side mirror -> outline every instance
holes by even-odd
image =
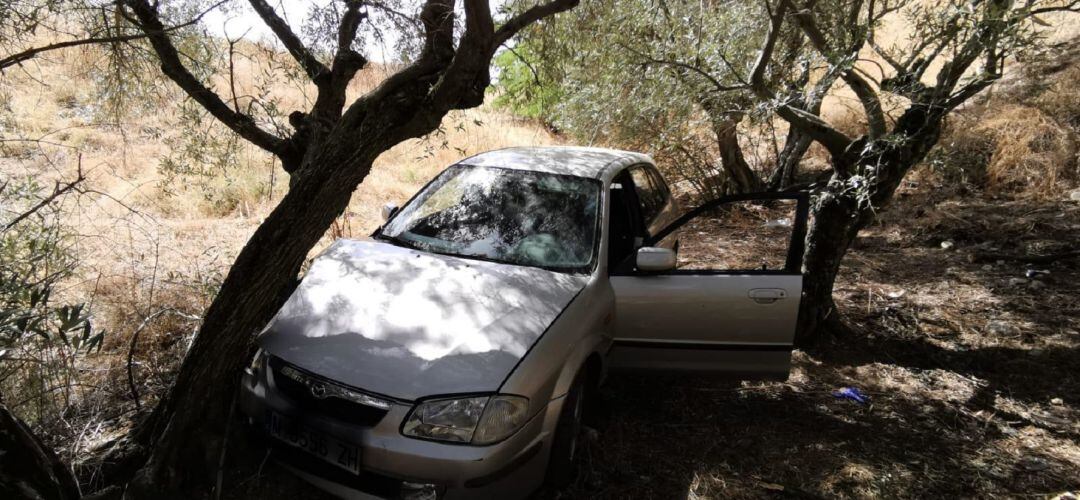
[[[655,272],[666,271],[674,269],[676,265],[676,255],[674,251],[666,248],[652,247],[643,247],[638,250],[636,256],[636,266],[638,270],[643,271]]]
[[[381,210],[381,214],[383,221],[387,221],[397,212],[399,208],[396,204],[392,203],[387,203],[383,205]]]

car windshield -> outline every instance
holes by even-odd
[[[399,244],[437,253],[566,271],[582,271],[591,267],[596,248],[600,183],[594,179],[538,172],[499,168],[456,165],[443,172],[387,223],[379,233],[382,238]]]

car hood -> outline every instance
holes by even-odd
[[[339,240],[314,261],[305,277],[260,337],[260,346],[268,353],[313,373],[368,391],[405,400],[440,394],[496,391],[526,352],[588,281],[587,277],[531,268],[431,254],[375,241]]]

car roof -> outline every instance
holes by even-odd
[[[498,167],[601,179],[625,166],[641,163],[653,164],[652,158],[644,154],[620,150],[588,147],[552,146],[539,147],[514,147],[484,152],[462,160],[459,164],[488,167]]]

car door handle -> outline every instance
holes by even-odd
[[[787,293],[785,289],[773,288],[759,288],[749,290],[748,297],[760,304],[768,304],[787,297]]]

